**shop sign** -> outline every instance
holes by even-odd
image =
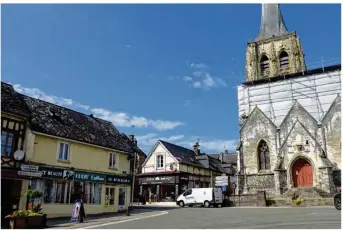
[[[180,176],[180,181],[188,181],[189,179],[189,177],[187,176]]]
[[[139,178],[140,185],[141,184],[161,184],[165,183],[167,184],[171,184],[175,183],[175,176],[155,176],[157,177],[153,177]]]
[[[105,183],[106,181],[106,175],[93,173],[81,172],[75,172],[74,175],[74,180],[79,181],[99,182],[101,182]]]
[[[131,177],[125,177],[113,175],[106,175],[106,182],[109,183],[117,183],[121,184],[119,183],[126,184],[131,184]]]
[[[63,171],[65,170],[57,168],[43,167],[39,167],[39,172],[43,173],[42,174],[42,177],[52,178],[61,179],[63,178]]]

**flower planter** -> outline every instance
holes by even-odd
[[[15,217],[8,217],[10,226],[10,229],[41,229],[46,227],[46,214],[45,214],[41,216],[33,216]]]

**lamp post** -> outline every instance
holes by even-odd
[[[132,177],[131,190],[130,199],[130,203],[127,210],[127,216],[130,216],[130,210],[132,207],[133,200],[134,194],[135,175],[136,169],[136,152],[134,151],[131,156],[130,159],[130,168]],[[132,157],[133,155],[133,165],[131,168]]]

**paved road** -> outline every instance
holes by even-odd
[[[186,228],[197,229],[214,228],[218,229],[223,228],[242,228],[249,229],[253,228],[266,229],[292,228],[341,229],[341,212],[329,207],[325,208],[320,207],[318,208],[210,208],[206,209],[202,208],[186,208],[168,210],[168,213],[159,211],[154,213],[161,213],[154,217],[144,217],[143,219],[135,218],[114,222],[107,222],[98,226],[88,227],[88,229],[104,229],[156,229]]]

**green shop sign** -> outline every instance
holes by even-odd
[[[98,182],[106,182],[106,175],[93,173],[81,172],[75,172],[74,176],[74,180],[77,181],[81,181]]]

